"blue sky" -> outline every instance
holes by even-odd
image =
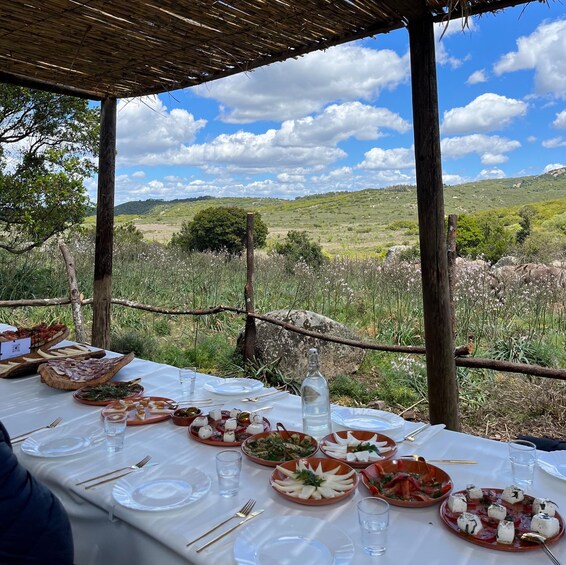
[[[415,184],[408,35],[405,29],[358,41],[196,87],[150,98],[118,101],[116,203],[153,198],[168,200],[206,195],[292,198],[316,193],[384,187],[397,184]],[[437,70],[444,183],[455,184],[484,179],[536,175],[566,165],[566,5],[552,1],[550,5],[535,3],[472,19],[463,31],[460,19],[451,22],[441,40],[442,26],[437,28]],[[96,200],[96,180],[87,183],[91,199]]]

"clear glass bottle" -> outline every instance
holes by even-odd
[[[303,419],[303,432],[319,439],[332,432],[331,423],[331,416],[329,391],[327,381],[320,371],[319,364],[318,352],[316,348],[310,348],[308,355],[308,370],[301,386],[302,413]]]

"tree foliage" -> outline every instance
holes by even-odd
[[[274,249],[276,253],[286,256],[289,267],[293,267],[299,260],[303,260],[309,266],[316,268],[320,267],[326,260],[321,247],[318,243],[309,240],[307,232],[303,231],[296,231],[292,230],[287,233],[285,239],[281,242],[277,242]]]
[[[182,224],[180,233],[173,234],[171,245],[190,251],[226,251],[232,254],[240,254],[246,246],[247,224],[247,211],[237,207],[209,207],[197,213],[191,222],[186,222]],[[254,222],[254,247],[260,248],[265,246],[268,230],[259,213],[255,213]]]
[[[83,220],[89,202],[82,182],[97,170],[92,158],[97,152],[99,124],[98,111],[89,109],[87,101],[65,96],[0,84],[0,247],[14,253],[22,253],[38,246],[50,237]]]
[[[457,249],[458,255],[472,258],[476,258],[482,256],[488,261],[493,263],[498,261],[502,256],[508,253],[513,242],[512,236],[507,231],[501,220],[494,214],[484,214],[480,216],[464,215],[460,215],[458,219],[456,238]]]

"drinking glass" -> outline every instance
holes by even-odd
[[[376,497],[368,497],[359,501],[357,506],[359,522],[361,527],[361,535],[364,552],[373,557],[384,554],[386,550],[387,540],[387,533],[389,522],[389,505],[386,501]]]
[[[110,453],[114,453],[119,451],[123,448],[126,428],[127,424],[127,413],[110,413],[108,414],[104,414],[104,428],[107,450]]]
[[[196,378],[196,367],[187,367],[179,369],[179,380],[181,385],[182,393],[183,397],[188,399],[193,397],[195,392]]]
[[[216,467],[219,486],[219,492],[221,496],[226,497],[234,496],[238,493],[242,461],[242,452],[233,450],[223,450],[216,455]]]
[[[528,488],[532,486],[534,477],[534,473],[537,459],[536,448],[535,444],[529,441],[523,440],[513,440],[508,443],[509,449],[509,459],[511,464],[513,479],[513,483],[517,486],[523,488]]]

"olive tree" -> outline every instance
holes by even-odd
[[[0,247],[13,253],[22,253],[40,245],[50,237],[84,220],[89,201],[82,182],[97,170],[93,157],[98,152],[99,110],[90,109],[86,100],[13,86],[0,84]]]

